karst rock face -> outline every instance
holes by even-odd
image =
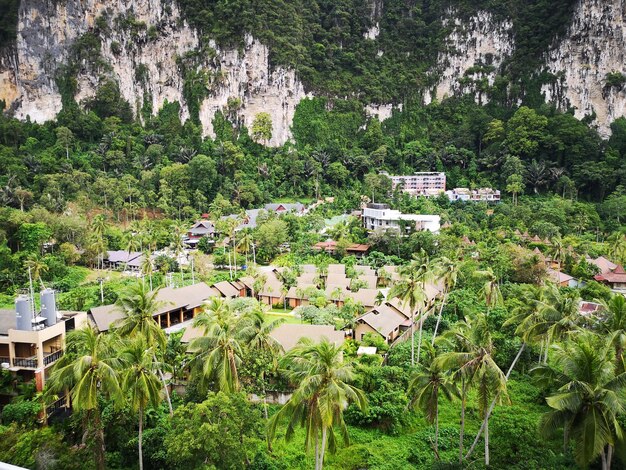
[[[165,101],[181,103],[181,119],[189,119],[189,107],[183,94],[184,81],[182,69],[177,59],[196,51],[194,67],[206,73],[209,83],[207,94],[199,104],[199,118],[205,135],[213,136],[213,119],[218,110],[250,128],[255,117],[262,112],[270,114],[273,127],[270,145],[281,145],[291,138],[290,128],[297,104],[309,94],[293,69],[270,65],[268,48],[252,36],[245,36],[242,48],[225,49],[213,44],[201,48],[197,31],[187,24],[176,3],[159,0],[68,0],[61,2],[45,0],[21,1],[16,44],[5,49],[0,59],[0,99],[5,101],[8,111],[19,118],[42,122],[53,119],[63,106],[56,78],[60,70],[73,56],[73,44],[97,26],[97,19],[104,14],[109,18],[109,31],[101,36],[100,61],[84,60],[78,63],[76,101],[80,104],[92,97],[104,79],[112,79],[118,83],[121,93],[138,115],[147,100],[153,113],[157,113]],[[607,74],[623,72],[626,67],[626,33],[624,29],[625,0],[581,0],[576,7],[566,34],[558,38],[543,54],[543,69],[557,77],[553,84],[543,86],[544,97],[562,108],[574,108],[577,117],[595,115],[595,124],[603,134],[608,135],[610,122],[625,113],[626,97],[623,86],[606,83]],[[425,103],[460,93],[471,93],[479,103],[489,99],[476,83],[492,85],[503,63],[515,51],[515,37],[512,22],[483,11],[462,19],[451,9],[441,13],[448,33],[434,69],[435,87],[423,91]],[[371,1],[372,28],[366,34],[374,41],[379,33],[378,19],[384,6],[384,0]],[[366,107],[366,112],[384,119],[390,115],[393,105],[377,103]]]

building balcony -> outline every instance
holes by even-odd
[[[38,368],[38,361],[36,356],[31,357],[27,358],[21,357],[17,357],[13,358],[13,366],[15,367],[26,368],[30,368],[34,369]]]
[[[56,361],[62,357],[64,353],[64,351],[62,350],[58,350],[58,351],[45,355],[43,360],[44,364],[44,367]]]
[[[11,364],[9,363],[11,363],[10,358],[11,357],[5,356],[0,356],[0,364],[5,363]]]

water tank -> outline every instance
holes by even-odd
[[[32,326],[31,322],[32,318],[32,314],[30,298],[26,295],[22,295],[17,298],[15,302],[16,316],[16,326],[18,330],[32,331]]]
[[[56,305],[55,294],[54,290],[50,289],[45,289],[40,293],[41,307],[41,314],[45,319],[45,323],[47,327],[52,326],[57,323],[57,312]]]

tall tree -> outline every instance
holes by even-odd
[[[122,374],[122,389],[128,397],[131,409],[138,413],[138,441],[139,469],[143,470],[143,421],[146,408],[150,405],[156,408],[161,400],[161,382],[157,374],[161,367],[155,360],[155,353],[142,336],[138,336],[129,342],[122,353],[122,360],[124,367]]]
[[[470,387],[475,387],[478,394],[478,404],[480,415],[483,420],[483,429],[485,448],[485,464],[489,466],[489,431],[488,424],[490,404],[492,398],[500,399],[506,396],[506,377],[493,358],[494,347],[485,314],[479,314],[473,319],[468,318],[444,334],[442,338],[452,346],[454,350],[443,354],[433,361],[434,366],[442,369],[451,371],[456,381],[461,384],[461,397],[462,401],[460,443],[460,449],[459,460],[463,462],[463,445],[466,399]]]
[[[73,409],[78,412],[85,411],[88,423],[92,427],[86,431],[93,434],[94,438],[95,465],[98,470],[105,470],[105,445],[99,397],[106,397],[112,399],[117,406],[123,402],[123,396],[119,381],[120,360],[116,335],[100,335],[92,326],[87,326],[69,333],[67,337],[67,348],[75,353],[65,355],[55,364],[48,381],[49,390],[53,393],[62,393],[69,392]]]
[[[540,365],[533,369],[533,373],[545,384],[558,389],[545,400],[553,410],[544,415],[541,425],[543,431],[549,436],[557,429],[563,429],[565,442],[574,441],[574,457],[580,467],[586,467],[600,456],[603,470],[610,470],[613,453],[617,440],[622,438],[622,429],[617,417],[626,411],[626,398],[623,391],[626,386],[626,373],[617,373],[614,360],[613,346],[611,342],[590,332],[581,332],[563,344],[555,345],[554,365]]]
[[[438,260],[436,265],[438,273],[437,276],[443,286],[443,297],[442,297],[431,344],[434,346],[438,330],[442,317],[442,313],[446,303],[448,294],[453,290],[456,285],[458,276],[458,268],[457,263],[445,257]]]
[[[163,304],[158,299],[159,289],[150,292],[144,283],[139,282],[132,285],[119,296],[116,304],[117,308],[124,316],[114,323],[115,330],[120,336],[133,338],[139,336],[145,338],[146,344],[153,349],[155,356],[154,361],[157,362],[157,352],[159,357],[164,353],[166,344],[165,334],[153,316]],[[167,382],[164,373],[165,364],[161,362],[162,368],[158,370],[161,379],[171,415],[173,410]]]
[[[388,297],[391,298],[398,298],[404,305],[408,305],[411,311],[411,364],[416,365],[415,354],[414,339],[415,317],[416,313],[421,310],[422,312],[419,317],[419,333],[417,359],[417,365],[419,363],[421,348],[421,340],[424,311],[427,300],[425,290],[425,285],[432,275],[432,270],[426,254],[423,251],[420,256],[412,261],[409,265],[401,269],[402,279],[391,288]]]
[[[438,444],[439,430],[439,399],[441,395],[449,401],[459,394],[457,387],[451,379],[450,375],[445,373],[439,363],[431,361],[429,368],[419,373],[412,378],[409,384],[408,395],[410,399],[409,406],[414,409],[416,408],[421,410],[430,424],[434,424],[435,430],[434,450],[436,458],[439,460],[439,448]]]
[[[327,444],[329,452],[335,452],[337,443],[333,427],[338,426],[346,444],[350,441],[343,417],[343,412],[351,401],[363,410],[366,406],[366,400],[363,392],[350,384],[355,377],[351,366],[344,364],[342,357],[342,348],[331,343],[325,339],[316,345],[305,339],[287,355],[283,359],[284,371],[287,376],[297,387],[289,400],[270,420],[268,428],[268,442],[274,439],[278,424],[284,417],[288,422],[285,439],[290,440],[293,436],[298,425],[305,429],[305,450],[309,451],[313,445],[315,452],[315,470],[323,469],[324,456]]]

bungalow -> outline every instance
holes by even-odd
[[[622,292],[626,292],[626,272],[621,265],[617,265],[615,268],[606,273],[594,276],[594,279],[600,282],[607,284],[612,290]]]
[[[200,283],[178,288],[167,287],[158,291],[156,298],[159,306],[153,317],[162,328],[167,328],[193,318],[202,310],[204,302],[210,297],[219,296],[218,292],[204,283]],[[125,316],[116,304],[91,308],[88,312],[88,317],[100,332],[107,331]]]
[[[602,256],[595,259],[588,257],[586,259],[587,263],[597,266],[599,270],[599,274],[605,274],[610,272],[617,268],[617,265],[606,258]]]
[[[308,305],[309,303],[307,292],[307,290],[311,288],[315,289],[318,287],[312,284],[310,285],[303,284],[296,287],[295,286],[290,288],[286,296],[288,304],[292,309],[298,307],[302,305]]]
[[[240,290],[231,283],[227,281],[222,281],[217,283],[213,284],[213,288],[217,290],[223,297],[228,298],[234,298],[240,296]]]
[[[301,203],[269,203],[264,206],[265,210],[269,212],[274,212],[278,214],[293,213],[297,215],[303,215],[306,211],[306,206]]]
[[[307,338],[314,343],[319,343],[322,339],[326,339],[333,344],[340,347],[345,341],[345,335],[343,331],[336,331],[332,325],[287,324],[286,323],[279,326],[272,331],[270,335],[286,352],[294,348],[302,338]]]
[[[376,273],[375,269],[369,266],[363,265],[356,265],[355,264],[354,269],[358,275],[376,275]]]
[[[209,237],[213,238],[216,233],[215,226],[212,221],[206,220],[200,220],[193,225],[189,230],[187,234],[189,243],[197,243],[201,238],[205,237]]]
[[[367,333],[379,334],[390,344],[404,331],[410,327],[410,319],[388,304],[385,303],[358,317],[356,321],[355,332],[355,339],[361,341]]]
[[[329,264],[327,270],[328,274],[330,275],[331,273],[336,274],[343,274],[345,277],[345,265],[343,264]]]
[[[333,287],[348,288],[350,285],[350,280],[342,273],[329,273],[326,280],[326,287]]]
[[[547,271],[549,279],[560,287],[571,287],[573,288],[578,286],[578,281],[574,277],[560,271],[549,268],[548,267]]]
[[[369,289],[376,289],[378,281],[378,277],[375,275],[361,275],[356,279],[363,282],[367,285],[365,287]]]
[[[126,269],[129,263],[133,260],[141,256],[143,254],[140,252],[131,252],[123,250],[116,250],[114,251],[107,251],[107,256],[104,260],[104,265],[109,268],[113,269],[117,269],[121,268]]]

